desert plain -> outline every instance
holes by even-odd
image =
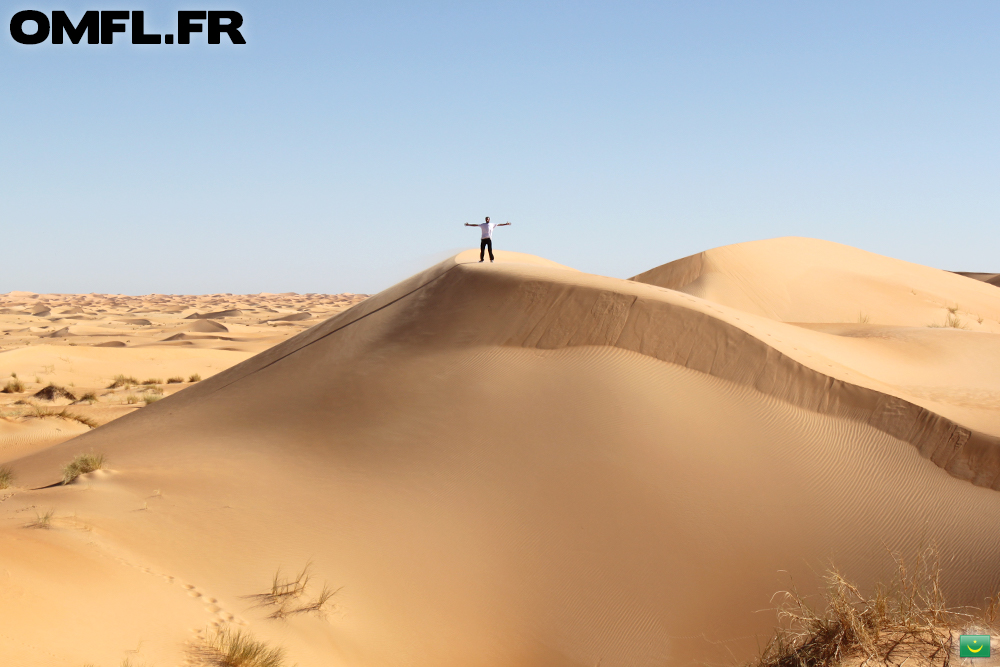
[[[0,461],[14,477],[0,493],[0,653],[9,665],[226,665],[217,638],[237,635],[272,652],[277,664],[311,667],[635,667],[746,664],[774,633],[776,590],[818,591],[831,565],[864,590],[891,578],[901,557],[913,562],[932,548],[941,567],[940,589],[951,605],[980,607],[1000,586],[1000,291],[988,274],[965,276],[814,239],[785,238],[721,247],[664,264],[626,280],[589,274],[531,255],[499,251],[492,265],[465,251],[376,295],[213,295],[206,297],[8,294],[0,298],[0,370],[11,391],[0,395]],[[67,475],[67,465],[82,455],[102,462],[97,470]]]

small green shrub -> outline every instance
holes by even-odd
[[[92,454],[81,454],[63,468],[63,485],[68,484],[72,482],[81,475],[104,468],[104,455]]]

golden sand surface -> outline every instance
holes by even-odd
[[[104,365],[98,387],[118,373],[180,375],[212,368],[167,355],[185,349],[250,357],[101,427],[6,460],[15,482],[0,493],[0,655],[15,665],[221,665],[216,641],[235,631],[285,653],[284,665],[312,667],[647,667],[740,664],[752,659],[774,631],[775,592],[793,587],[807,597],[817,592],[831,563],[865,591],[894,576],[894,554],[910,560],[933,546],[942,566],[940,588],[951,605],[980,605],[1000,584],[1000,323],[1000,289],[986,282],[821,241],[791,238],[727,246],[657,267],[630,280],[587,274],[529,255],[499,251],[496,264],[480,264],[476,252],[463,252],[263,350],[230,351],[233,340],[184,347],[162,342],[189,321],[129,311],[129,318],[164,321],[154,343],[123,348],[164,369]],[[104,457],[104,467],[62,485],[64,466],[81,453]],[[59,344],[57,351],[117,351]],[[50,347],[36,342],[1,357]]]
[[[0,295],[0,420],[0,463],[88,431],[90,426],[78,420],[54,417],[65,412],[98,426],[220,372],[362,301],[366,295],[346,294],[165,295],[47,294],[15,292]],[[50,384],[65,390],[56,396],[36,395]]]

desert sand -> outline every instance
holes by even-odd
[[[168,295],[131,296],[95,294],[73,295],[14,292],[0,296],[0,389],[7,388],[0,396],[0,463],[65,440],[91,428],[78,421],[50,417],[65,411],[98,426],[187,386],[195,379],[207,378],[246,359],[363,300],[365,295],[346,294]],[[69,394],[46,398],[34,395],[52,383]],[[118,375],[136,380],[112,387]]]
[[[944,591],[952,605],[978,605],[1000,586],[1000,434],[1000,288],[983,281],[816,240],[787,238],[722,247],[658,267],[629,280],[587,274],[529,255],[500,251],[492,266],[466,251],[276,344],[227,341],[180,347],[163,340],[189,321],[131,310],[128,318],[162,323],[144,347],[123,328],[124,349],[58,346],[58,353],[134,352],[152,366],[131,370],[71,356],[79,372],[104,383],[115,373],[190,373],[202,368],[205,379],[81,435],[7,459],[18,478],[0,497],[0,651],[9,665],[213,664],[203,642],[219,628],[239,628],[288,653],[286,665],[391,667],[635,667],[737,664],[752,659],[775,625],[773,593],[791,585],[808,594],[831,563],[865,588],[893,574],[892,552],[909,557],[933,545],[942,559]],[[283,581],[308,566],[311,580],[288,604],[263,604],[277,572]],[[61,485],[63,466],[81,452],[106,456],[106,467]],[[245,354],[244,360],[223,370],[218,357],[172,358],[184,347],[205,354]],[[0,358],[46,349],[47,342],[0,353]],[[315,604],[325,584],[334,594],[324,605]]]

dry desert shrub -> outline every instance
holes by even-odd
[[[284,648],[272,647],[268,643],[256,639],[247,631],[240,629],[223,628],[194,650],[201,663],[225,667],[282,667],[286,664]]]
[[[190,374],[188,381],[188,382],[193,383],[201,381],[201,377],[199,373],[195,373],[191,375]]]
[[[126,376],[122,374],[114,375],[113,381],[107,388],[109,389],[128,388],[139,385],[139,381],[133,376]]]
[[[125,401],[127,405],[137,404],[140,400],[138,396],[134,394],[129,394],[125,396]]]
[[[77,457],[63,468],[63,485],[68,484],[72,482],[81,475],[98,470],[103,468],[105,460],[103,455],[91,454],[80,454]]]
[[[891,585],[878,584],[871,595],[866,595],[834,569],[825,576],[827,587],[821,598],[823,610],[814,609],[796,590],[779,593],[782,602],[777,609],[779,627],[758,658],[751,663],[752,667],[833,667],[847,663],[869,665],[897,666],[907,661],[938,667],[947,667],[957,647],[957,635],[975,628],[986,634],[994,626],[998,599],[991,599],[986,610],[947,608],[939,585],[941,572],[935,554],[927,552],[913,572],[909,572],[901,557],[893,555],[897,565],[897,576]]]
[[[162,379],[153,378],[149,378],[149,379],[143,381],[141,385],[153,385],[162,384]]]
[[[167,379],[167,384],[178,383],[183,383],[184,381],[184,377],[175,376]]]
[[[162,395],[154,393],[146,393],[143,397],[144,404],[147,405],[159,401],[164,397]]]
[[[946,328],[967,329],[967,326],[956,314],[949,312],[945,319],[943,324],[933,323],[927,326],[930,328]]]
[[[98,398],[94,392],[88,392],[82,395],[79,401],[80,403],[85,402],[92,404],[98,401]]]
[[[70,392],[64,388],[51,383],[33,394],[34,398],[51,401],[60,398],[65,398],[75,402],[76,397]]]
[[[51,522],[54,515],[54,510],[49,510],[43,514],[38,514],[37,511],[35,520],[28,523],[24,527],[28,528],[43,529],[47,529],[51,528]]]
[[[965,324],[961,321],[959,317],[953,313],[949,313],[945,321],[945,326],[953,328],[963,329],[967,328]]]
[[[56,412],[52,410],[35,405],[33,405],[34,411],[33,416],[39,418],[59,418],[78,422],[92,428],[97,428],[98,424],[92,419],[88,417],[69,412],[64,408],[62,411]]]
[[[8,466],[0,466],[0,489],[7,489],[13,484],[15,477],[13,470]]]
[[[26,390],[24,384],[15,376],[10,380],[8,381],[0,392],[9,394],[14,393],[22,393]]]
[[[245,597],[255,602],[254,607],[275,607],[268,617],[274,619],[282,619],[288,616],[304,613],[316,613],[322,615],[326,612],[329,601],[340,589],[333,590],[325,583],[318,596],[311,600],[304,597],[311,578],[311,563],[307,563],[305,567],[292,579],[283,578],[280,569],[274,574],[270,591]]]

